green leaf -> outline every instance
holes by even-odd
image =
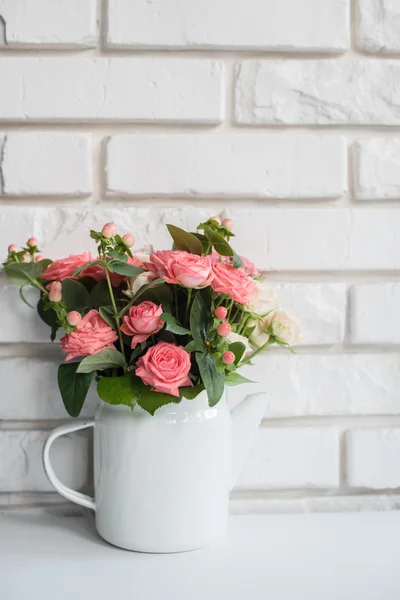
[[[191,309],[190,316],[190,329],[194,340],[200,340],[205,341],[212,322],[211,305],[205,302],[205,295],[202,291],[198,291],[195,296]]]
[[[236,372],[230,372],[226,375],[225,380],[225,384],[229,386],[235,386],[244,383],[254,383],[254,382],[250,380]]]
[[[27,286],[22,286],[19,291],[19,294],[22,301],[31,308],[34,308],[32,309],[36,308],[28,302],[25,297],[23,293],[23,288]]]
[[[142,390],[138,399],[138,404],[146,411],[153,416],[156,410],[162,406],[172,403],[179,403],[181,399],[176,397],[169,394],[152,391],[146,387],[147,388]]]
[[[62,283],[62,298],[66,308],[67,312],[74,311],[81,313],[86,309],[91,308],[91,299],[88,291],[83,284],[78,281],[71,279],[64,279]]]
[[[99,309],[99,314],[108,325],[115,330],[117,330],[116,321],[115,322],[113,307],[109,306],[100,306]]]
[[[196,236],[174,225],[167,224],[167,228],[170,234],[174,241],[175,247],[180,250],[184,250],[193,254],[202,255],[203,248],[202,243],[198,240]]]
[[[101,371],[110,368],[118,367],[125,368],[125,361],[122,353],[115,349],[109,348],[105,348],[97,354],[84,358],[80,363],[76,373],[90,373],[96,371]]]
[[[122,275],[127,276],[136,276],[145,271],[145,269],[132,265],[126,263],[121,261],[113,260],[108,265],[108,269],[112,272]]]
[[[82,408],[88,391],[95,373],[85,374],[78,374],[77,370],[79,363],[74,363],[64,363],[59,366],[58,373],[58,384],[65,407],[69,415],[73,417],[78,417]]]
[[[185,346],[185,350],[188,352],[200,351],[201,352],[206,350],[205,346],[202,340],[192,340]]]
[[[123,309],[120,314],[124,315],[128,312],[129,308],[136,303],[139,298],[148,291],[161,285],[165,283],[164,278],[159,278],[142,286],[131,299],[127,305]]]
[[[127,256],[125,253],[116,251],[114,250],[109,250],[106,255],[125,263],[127,262]]]
[[[211,254],[212,250],[212,248],[206,236],[203,234],[196,232],[192,232],[193,237],[194,236],[201,242],[202,246],[202,254],[207,255]]]
[[[236,268],[240,268],[242,265],[243,267],[243,262],[239,255],[233,250],[233,267]]]
[[[206,237],[213,246],[218,253],[223,256],[234,256],[234,251],[222,235],[215,231],[207,225],[203,225],[203,229]]]
[[[90,294],[91,300],[91,304],[93,308],[99,309],[100,306],[109,305],[111,300],[107,282],[105,279],[101,279],[93,288]]]
[[[195,399],[205,388],[203,384],[197,384],[196,386],[190,387],[183,387],[179,388],[179,391],[184,398],[190,400]]]
[[[37,262],[21,263],[9,263],[4,265],[4,271],[7,279],[16,285],[23,286],[34,283],[51,263],[52,261],[48,259]]]
[[[196,352],[196,360],[199,367],[201,378],[207,392],[209,404],[210,407],[214,406],[218,403],[222,396],[224,391],[224,375],[217,372],[215,361],[209,353],[205,352]]]
[[[239,363],[245,352],[246,348],[245,344],[241,342],[235,342],[230,344],[229,345],[229,351],[233,352],[235,355],[235,359],[234,364],[236,365]]]
[[[178,335],[182,335],[191,334],[190,330],[187,329],[180,325],[175,317],[171,314],[165,312],[161,315],[161,319],[166,323],[166,330]]]
[[[121,404],[129,406],[133,409],[138,399],[139,395],[138,391],[134,386],[134,376],[130,373],[120,377],[102,377],[99,381],[97,387],[97,391],[100,398],[107,403],[113,405],[119,405]]]
[[[100,260],[96,260],[89,262],[82,266],[78,268],[73,271],[73,275],[74,277],[78,277],[84,270],[90,267],[98,265],[103,265],[104,261]]]
[[[57,315],[53,310],[45,310],[45,307],[42,296],[41,297],[38,302],[37,307],[37,311],[39,316],[47,325],[51,327],[51,334],[50,338],[53,343],[59,326],[58,322]]]

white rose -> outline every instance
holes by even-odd
[[[154,273],[149,272],[145,271],[134,277],[127,277],[128,286],[127,295],[132,296],[144,285],[148,283],[154,279]]]
[[[266,317],[261,320],[252,320],[248,321],[247,326],[254,327],[254,329],[250,337],[250,343],[254,346],[258,348],[268,342],[270,337],[268,333],[267,333],[270,322],[270,317]]]
[[[227,339],[230,343],[239,342],[243,343],[245,345],[245,349],[244,356],[246,356],[252,353],[253,351],[249,343],[249,341],[246,337],[236,333],[232,332],[231,332]]]
[[[276,296],[274,290],[269,287],[265,281],[257,281],[256,286],[254,290],[249,304],[247,306],[245,309],[258,315],[265,315],[272,310],[275,310],[277,307],[277,303]]]
[[[301,338],[300,326],[297,320],[282,310],[277,310],[270,319],[271,329],[273,335],[281,341],[290,345],[291,346],[297,343]]]

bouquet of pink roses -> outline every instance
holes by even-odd
[[[272,292],[266,287],[253,263],[237,255],[229,243],[233,235],[233,221],[216,216],[198,226],[197,231],[189,233],[173,225],[166,225],[173,240],[173,250],[156,251],[149,256],[132,255],[134,239],[130,233],[119,237],[115,223],[106,223],[101,232],[91,231],[90,235],[97,245],[97,259],[88,252],[52,262],[39,254],[38,241],[31,237],[23,249],[11,244],[4,270],[7,278],[21,287],[20,296],[24,302],[23,288],[28,285],[36,286],[40,293],[37,308],[38,315],[50,328],[53,342],[60,327],[66,332],[59,342],[66,355],[65,362],[58,367],[58,383],[67,413],[75,417],[79,415],[92,381],[96,376],[98,394],[103,401],[114,405],[123,404],[133,408],[137,404],[151,414],[164,404],[194,398],[205,389],[211,407],[220,401],[225,386],[248,382],[237,370],[274,342],[290,348],[300,337],[298,324],[277,306]]]

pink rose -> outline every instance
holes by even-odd
[[[254,263],[249,259],[243,256],[240,256],[243,262],[242,270],[248,275],[253,277],[257,277],[259,274],[259,272]]]
[[[162,306],[149,301],[145,301],[136,306],[132,306],[129,311],[129,315],[124,317],[123,323],[120,330],[127,335],[132,336],[131,348],[133,349],[140,343],[145,341],[151,335],[159,331],[164,325],[164,321],[162,321],[160,317],[163,312]]]
[[[151,386],[157,392],[167,393],[177,397],[180,397],[179,387],[186,386],[192,386],[193,384],[188,376],[191,367],[190,354],[183,349],[185,348],[166,342],[158,342],[156,345],[149,348],[145,355],[138,360],[137,365],[136,375],[141,378],[144,383]]]
[[[67,278],[73,278],[73,274],[74,270],[81,267],[94,260],[92,256],[89,252],[85,252],[77,255],[71,255],[66,258],[56,260],[48,266],[41,276],[44,279],[50,281],[55,280],[62,281]],[[83,276],[84,272],[80,275]]]
[[[207,256],[201,256],[189,253],[185,251],[177,251],[169,250],[167,251],[158,251],[150,256],[150,266],[149,270],[154,270],[158,277],[163,277],[167,283],[174,284],[180,284],[188,288],[199,288],[208,286],[213,278],[211,259]]]
[[[96,354],[105,348],[114,348],[113,343],[118,339],[116,332],[103,320],[97,310],[92,309],[83,317],[77,326],[75,331],[62,337],[60,341],[60,345],[63,351],[68,353],[66,361],[71,360],[72,358],[89,356]]]
[[[223,294],[231,296],[233,300],[241,304],[249,304],[252,292],[255,286],[255,281],[249,278],[245,273],[243,269],[237,269],[222,262],[218,262],[213,267],[214,278],[211,282],[211,286],[214,291]]]

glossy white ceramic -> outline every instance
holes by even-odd
[[[176,552],[195,549],[206,545],[223,534],[227,525],[229,494],[264,412],[267,399],[266,393],[249,396],[231,413],[224,398],[213,409],[208,406],[207,396],[204,391],[194,400],[183,400],[178,404],[170,404],[160,408],[152,417],[138,406],[132,411],[127,407],[102,404],[94,419],[61,426],[54,430],[45,444],[43,458],[44,468],[49,479],[58,492],[70,500],[96,511],[96,527],[101,536],[114,545],[131,550],[159,553]],[[95,499],[68,488],[58,480],[51,465],[49,453],[52,442],[59,436],[86,427],[94,427],[94,479]]]

